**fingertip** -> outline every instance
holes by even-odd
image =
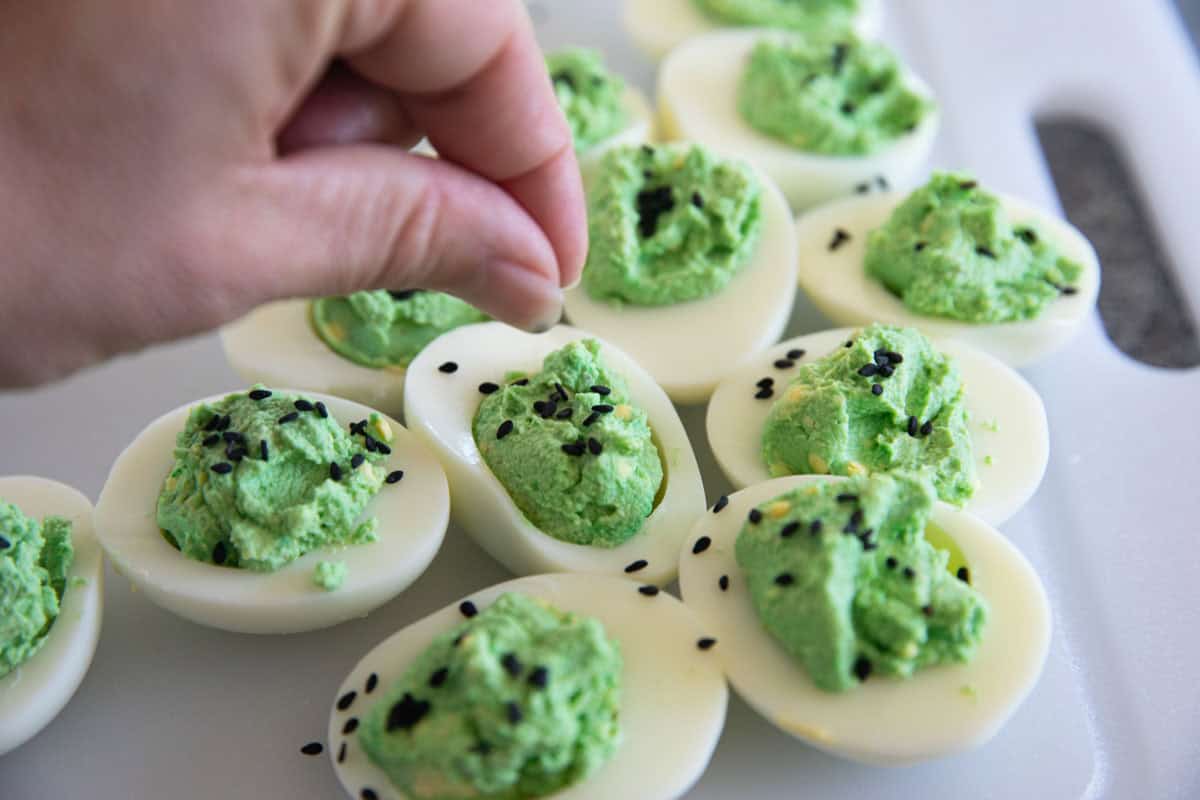
[[[553,248],[558,267],[559,287],[570,288],[578,283],[587,257],[588,245],[587,217],[585,195],[578,165],[572,146],[568,143],[555,156],[527,174],[505,182],[504,186],[539,224]]]

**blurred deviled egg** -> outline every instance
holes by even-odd
[[[560,800],[670,800],[682,796],[705,770],[723,727],[728,692],[713,645],[686,606],[668,595],[623,579],[594,575],[559,575],[520,578],[486,589],[406,627],[368,653],[342,684],[332,708],[328,740],[338,777],[351,797],[378,800],[503,800],[550,797]]]
[[[966,344],[950,340],[932,343],[916,330],[874,324],[862,330],[838,329],[791,339],[761,355],[728,378],[714,394],[707,413],[707,433],[716,461],[738,489],[789,474],[833,474],[851,476],[902,470],[926,473],[942,500],[961,507],[997,526],[1019,511],[1038,488],[1048,463],[1049,441],[1045,407],[1035,390],[1017,373],[998,360]]]
[[[833,38],[800,36],[777,32],[726,30],[696,38],[674,50],[662,64],[657,84],[663,137],[700,142],[722,152],[737,153],[776,181],[794,210],[800,211],[838,197],[875,188],[909,184],[922,171],[937,134],[939,116],[927,85],[909,71],[885,45],[846,35]]]
[[[439,292],[417,290],[395,291],[376,290],[312,300],[300,299],[268,303],[222,329],[221,339],[228,362],[243,380],[250,384],[281,385],[345,397],[397,417],[401,414],[404,368],[427,343],[454,327],[486,320],[487,316],[458,298]]]
[[[994,736],[1035,686],[1047,656],[1051,625],[1047,596],[1032,566],[1004,536],[975,517],[937,502],[928,482],[900,475],[854,478],[787,477],[756,485],[731,495],[722,514],[707,516],[696,526],[681,557],[680,584],[684,600],[721,645],[716,651],[734,688],[755,709],[782,730],[834,755],[877,765],[905,765],[978,747]]]
[[[114,567],[156,604],[195,622],[239,633],[287,633],[313,630],[365,615],[403,590],[424,571],[440,547],[450,514],[446,478],[435,458],[400,424],[357,403],[329,396],[257,388],[205,400],[171,411],[148,426],[116,461],[100,496],[94,517],[98,536]]]
[[[801,215],[797,225],[801,285],[823,314],[840,324],[859,325],[875,321],[918,327],[935,338],[953,337],[989,352],[1012,366],[1024,366],[1064,346],[1091,312],[1099,293],[1100,273],[1097,255],[1088,241],[1069,223],[1013,198],[987,192],[968,174],[938,173],[910,196],[892,193],[850,198]]]
[[[674,579],[678,547],[692,518],[704,509],[704,494],[698,467],[685,431],[668,397],[633,359],[615,347],[564,325],[537,336],[497,323],[460,328],[436,340],[410,365],[404,407],[411,429],[437,453],[449,475],[454,518],[487,552],[515,573],[576,572],[635,575],[640,580],[660,585]]]
[[[624,0],[624,25],[637,46],[652,59],[660,59],[677,46],[694,37],[725,27],[751,27],[784,29],[810,35],[829,35],[855,33],[864,37],[876,37],[882,25],[882,0]]]
[[[40,477],[0,477],[0,756],[15,749],[41,731],[68,703],[88,671],[99,637],[102,614],[102,557],[92,531],[92,505],[82,494],[69,487]]]
[[[565,293],[565,312],[571,323],[605,338],[632,355],[677,403],[703,403],[725,373],[777,340],[786,326],[796,291],[794,225],[785,200],[771,180],[747,164],[694,144],[618,148],[608,153],[588,190],[590,249],[580,286]]]

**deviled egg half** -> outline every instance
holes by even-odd
[[[704,509],[705,499],[697,462],[684,429],[667,395],[631,357],[607,342],[565,325],[535,336],[496,322],[461,328],[436,340],[410,365],[404,409],[412,430],[438,454],[449,476],[454,520],[482,547],[514,573],[577,572],[628,575],[651,584],[663,584],[675,578],[677,549],[693,517]]]
[[[960,506],[993,525],[1000,525],[1022,508],[1039,486],[1049,459],[1049,438],[1045,408],[1038,394],[1019,374],[992,356],[954,339],[928,341],[916,330],[876,325],[863,329],[837,329],[798,337],[781,343],[729,376],[714,393],[706,418],[707,435],[716,460],[731,483],[740,489],[788,474],[822,474],[859,475],[900,469],[929,471],[942,499]]]
[[[986,192],[969,174],[936,173],[927,184],[911,194],[887,193],[845,199],[803,214],[797,222],[800,284],[817,307],[836,324],[858,325],[878,322],[917,327],[936,338],[952,337],[975,346],[1016,367],[1027,365],[1064,346],[1091,312],[1099,293],[1100,273],[1098,258],[1089,241],[1069,223],[1012,197]]]
[[[10,752],[36,735],[66,706],[87,673],[101,632],[103,577],[101,552],[92,532],[92,504],[79,492],[62,484],[35,476],[0,477],[0,755]]]
[[[624,21],[626,29],[637,46],[652,59],[660,59],[681,43],[719,28],[745,26],[788,29],[810,34],[825,34],[850,30],[864,37],[877,36],[882,26],[883,8],[880,0],[732,0],[624,0]]]
[[[588,190],[590,249],[580,285],[565,294],[565,313],[572,324],[602,336],[633,356],[676,403],[703,403],[724,374],[778,339],[785,328],[795,295],[795,254],[793,221],[785,199],[771,180],[751,166],[694,144],[618,148],[607,155]]]
[[[399,631],[366,655],[342,683],[331,711],[328,742],[338,777],[351,797],[378,800],[440,800],[553,797],[557,800],[608,800],[621,797],[668,800],[682,796],[705,770],[724,725],[727,690],[716,653],[721,648],[683,604],[653,587],[603,575],[559,574],[520,578],[480,591]]]
[[[876,765],[904,765],[974,748],[988,741],[1007,721],[1035,685],[1047,656],[1051,627],[1048,601],[1040,580],[1026,559],[1004,536],[974,516],[935,501],[930,487],[912,479],[886,476],[854,479],[794,476],[758,484],[731,495],[724,510],[697,523],[681,555],[680,584],[684,600],[721,645],[716,652],[734,689],[755,709],[782,730],[832,754]]]
[[[449,518],[449,496],[445,475],[436,459],[400,424],[360,404],[329,396],[257,387],[249,391],[213,397],[176,409],[150,424],[117,459],[99,498],[94,519],[100,541],[115,568],[155,604],[200,624],[244,633],[288,633],[314,630],[365,615],[403,590],[424,571],[440,547]]]
[[[838,197],[911,182],[924,167],[939,128],[939,116],[928,86],[901,63],[884,45],[848,35],[812,38],[781,32],[757,30],[723,30],[692,39],[671,52],[660,68],[658,83],[659,115],[664,138],[699,142],[720,151],[738,154],[774,179],[796,212]]]

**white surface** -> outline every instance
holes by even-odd
[[[939,502],[930,520],[955,542],[970,572],[971,585],[986,599],[988,610],[983,639],[970,662],[919,669],[908,681],[876,676],[841,694],[817,689],[803,666],[764,629],[736,559],[736,541],[751,509],[820,477],[782,477],[730,495],[728,506],[718,515],[707,515],[693,528],[688,543],[707,535],[712,545],[698,556],[685,547],[680,556],[680,583],[683,599],[722,646],[718,654],[734,687],[743,698],[779,728],[826,751],[874,765],[904,765],[944,756],[985,745],[1030,693],[1044,665],[1051,636],[1051,614],[1043,586],[1029,562],[1003,535],[973,516]],[[717,583],[724,574],[731,579],[723,592]]]
[[[1039,396],[1020,375],[986,353],[957,341],[934,341],[934,347],[954,360],[962,374],[978,490],[964,508],[992,525],[1001,525],[1017,513],[1035,492],[1045,473],[1050,452],[1045,409]],[[790,339],[753,358],[752,362],[729,376],[716,390],[708,407],[706,429],[711,449],[729,482],[740,489],[772,478],[762,457],[762,431],[774,401],[780,397],[795,374],[793,369],[780,370],[772,365],[794,347],[807,351],[799,363],[808,363],[832,353],[854,334],[854,328],[840,328]],[[774,395],[768,399],[756,399],[757,383],[763,376],[775,378]]]
[[[194,622],[240,633],[291,633],[311,631],[363,616],[399,594],[424,571],[438,551],[449,519],[449,494],[445,474],[431,452],[397,422],[384,418],[392,429],[391,454],[373,468],[387,473],[403,469],[405,477],[394,485],[385,483],[363,512],[378,519],[377,542],[313,550],[275,572],[267,574],[222,567],[185,558],[161,536],[155,517],[158,496],[173,464],[175,440],[195,405],[221,399],[219,395],[192,401],[152,422],[117,459],[97,503],[94,518],[96,533],[113,567],[156,604]],[[373,410],[357,403],[309,392],[304,397],[326,403],[330,416],[343,426],[370,416]],[[347,565],[346,577],[340,589],[329,593],[313,584],[314,571],[320,561],[341,561]]]
[[[472,434],[473,420],[483,396],[477,389],[482,382],[502,383],[509,372],[538,373],[547,354],[589,334],[563,325],[539,335],[525,333],[498,323],[484,323],[457,329],[433,341],[411,364],[407,384],[406,415],[413,433],[425,441],[445,466],[450,481],[453,519],[489,553],[519,576],[549,572],[585,572],[623,576],[626,567],[639,559],[649,563],[632,577],[645,583],[664,584],[675,579],[678,547],[693,519],[703,511],[705,503],[700,473],[686,432],[668,398],[643,368],[600,336],[602,361],[627,381],[631,403],[645,411],[663,460],[665,491],[640,530],[616,548],[603,548],[564,542],[542,533],[521,513],[502,484],[484,462]],[[437,366],[450,360],[459,365],[453,375],[440,372]]]
[[[1200,795],[1200,683],[1194,678],[1200,652],[1194,632],[1200,553],[1194,541],[1200,509],[1200,429],[1194,421],[1200,371],[1170,372],[1134,365],[1108,344],[1094,315],[1076,340],[1027,374],[1047,402],[1052,460],[1040,494],[1003,529],[1043,576],[1055,614],[1055,632],[1045,670],[1029,699],[992,742],[972,753],[901,770],[869,768],[836,759],[784,735],[735,697],[711,767],[687,800],[780,800],[797,796],[841,798],[1144,798],[1190,800]],[[267,638],[229,634],[193,625],[160,610],[118,578],[107,583],[105,629],[91,669],[74,699],[41,735],[0,761],[0,786],[5,800],[53,797],[259,800],[280,797],[336,799],[343,796],[326,758],[303,758],[297,748],[325,732],[329,698],[360,655],[402,626],[507,575],[453,526],[431,568],[401,597],[367,617],[319,633]],[[1051,208],[1055,199],[1030,126],[1034,113],[1074,110],[1105,123],[1128,155],[1193,311],[1200,311],[1200,226],[1194,225],[1195,197],[1200,196],[1200,157],[1191,131],[1200,130],[1200,86],[1194,57],[1168,3],[1148,0],[1010,0],[998,3],[927,0],[889,5],[889,40],[930,83],[943,104],[943,129],[934,160],[942,167],[971,167],[985,184]],[[243,385],[224,364],[216,338],[211,336],[126,358],[37,392],[0,395],[0,471],[46,474],[96,496],[110,464],[149,419],[194,398]],[[644,88],[652,86],[652,70],[621,31],[615,0],[542,0],[540,35],[547,46],[586,44],[603,48],[612,64]],[[686,408],[681,415],[696,444],[711,500],[728,489],[703,441],[703,408]],[[791,320],[792,336],[830,325],[801,297]]]
[[[638,583],[602,575],[538,575],[514,580],[464,596],[482,610],[504,592],[518,592],[546,601],[556,608],[599,619],[608,635],[619,647],[623,663],[619,712],[623,740],[610,760],[586,780],[549,796],[556,800],[673,800],[700,777],[720,736],[725,716],[728,690],[715,649],[701,652],[696,643],[708,633],[685,605],[665,593],[651,598],[638,593]],[[329,695],[330,714],[328,737],[336,754],[342,740],[347,742],[347,760],[335,769],[350,796],[357,799],[363,786],[376,790],[381,800],[403,800],[403,795],[391,788],[385,773],[367,759],[355,736],[345,737],[340,733],[348,717],[366,714],[371,704],[437,636],[464,621],[456,601],[378,644],[351,672],[336,693]],[[372,698],[362,693],[370,674],[378,674],[380,687]],[[341,712],[334,701],[351,691],[359,692],[351,707]]]
[[[940,113],[937,109],[926,115],[913,132],[901,136],[874,154],[858,156],[832,156],[805,152],[758,131],[745,120],[738,108],[738,92],[748,60],[756,44],[766,38],[788,39],[787,35],[757,30],[732,30],[716,31],[677,47],[661,64],[658,81],[659,118],[662,138],[692,140],[748,160],[777,183],[795,212],[854,192],[859,185],[876,186],[881,179],[890,187],[908,187],[924,176],[925,166],[939,129]],[[932,91],[920,78],[906,70],[903,80],[913,91],[928,97]]]

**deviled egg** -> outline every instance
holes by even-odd
[[[564,571],[631,575],[653,585],[674,579],[677,550],[691,519],[705,507],[704,494],[697,463],[684,429],[668,397],[645,370],[618,348],[571,327],[559,326],[544,334],[528,334],[496,322],[454,330],[435,341],[412,363],[407,379],[405,410],[412,430],[438,454],[449,476],[454,520],[498,561],[517,574]]]
[[[101,554],[92,532],[92,505],[83,495],[71,488],[40,477],[0,477],[0,756],[13,750],[40,732],[65,706],[84,678],[93,657],[101,628],[103,571]]]
[[[676,403],[703,403],[726,372],[778,339],[787,324],[795,294],[795,253],[792,217],[782,194],[770,179],[746,164],[693,145],[675,144],[657,147],[623,148],[609,152],[589,189],[590,250],[580,286],[565,293],[565,313],[572,324],[600,335],[632,355]]]
[[[759,484],[733,494],[721,514],[706,516],[694,529],[681,555],[680,584],[684,600],[721,645],[716,651],[733,686],[747,702],[780,729],[830,753],[870,764],[904,765],[982,746],[999,730],[1033,688],[1046,661],[1051,629],[1048,601],[1039,578],[1021,553],[1001,534],[972,515],[933,501],[932,487],[904,478],[879,477],[852,479],[793,476]]]
[[[722,152],[737,153],[776,181],[794,210],[800,211],[841,196],[911,182],[923,168],[937,134],[939,118],[929,87],[909,70],[883,45],[849,36],[811,39],[786,33],[757,30],[723,30],[695,38],[675,49],[662,63],[658,80],[659,113],[663,137],[700,142]]]
[[[941,497],[998,526],[1022,508],[1039,486],[1048,462],[1049,441],[1045,407],[1035,390],[1014,370],[972,346],[952,340],[927,341],[915,330],[876,325],[860,330],[845,328],[802,336],[781,343],[729,376],[714,393],[705,418],[708,438],[716,460],[731,483],[740,489],[786,474],[809,473],[864,474],[895,469],[926,470],[933,475]]]
[[[463,301],[444,293],[420,290],[392,291],[375,290],[335,297],[278,301],[262,306],[221,330],[221,340],[227,360],[240,377],[249,384],[280,385],[340,396],[396,416],[401,414],[405,367],[426,344],[449,329],[486,320],[487,316]]]
[[[805,213],[797,222],[801,286],[819,309],[836,323],[855,325],[879,322],[918,327],[935,338],[953,337],[986,351],[1015,367],[1024,366],[1062,347],[1077,331],[1094,306],[1099,292],[1100,273],[1097,255],[1087,239],[1067,222],[1014,198],[985,191],[969,175],[935,174],[928,184],[910,195],[889,193],[850,198]]]
[[[678,45],[692,38],[722,27],[747,26],[790,29],[803,33],[830,33],[849,29],[864,37],[875,37],[882,27],[882,0],[715,0],[624,0],[624,25],[637,46],[652,59],[660,59]]]
[[[423,572],[439,549],[448,522],[449,508],[447,478],[435,458],[400,424],[360,404],[329,396],[259,388],[211,398],[173,410],[149,425],[118,458],[101,493],[94,519],[100,541],[115,568],[156,604],[191,621],[240,633],[287,633],[313,630],[365,615],[403,590]]]
[[[522,577],[478,592],[399,631],[365,656],[341,685],[332,708],[328,739],[338,777],[351,797],[396,800],[553,796],[557,800],[609,800],[621,797],[662,800],[681,797],[705,770],[724,724],[728,691],[716,657],[723,644],[708,636],[687,608],[671,596],[623,579],[585,574]]]

